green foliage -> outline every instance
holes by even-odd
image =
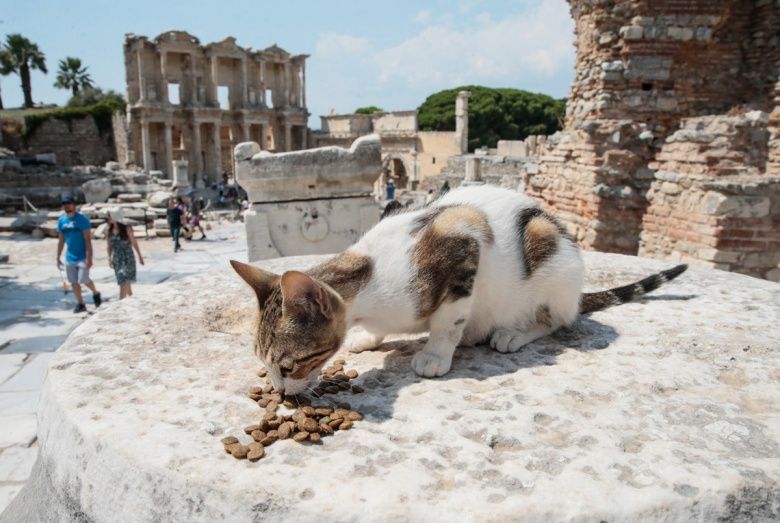
[[[45,63],[45,54],[39,50],[38,46],[20,34],[7,34],[5,43],[0,54],[0,74],[20,73],[23,67],[28,67],[31,69],[38,69],[44,73],[48,73]]]
[[[88,87],[81,90],[75,95],[70,98],[67,104],[68,107],[82,107],[94,105],[101,103],[107,103],[110,105],[115,105],[121,109],[117,110],[124,110],[125,104],[124,98],[118,93],[112,90],[104,92],[99,88],[95,87]]]
[[[464,86],[438,92],[429,96],[418,109],[418,122],[420,130],[445,131],[455,131],[455,102],[459,91],[471,91],[469,103],[469,142],[468,147],[470,151],[483,146],[496,147],[498,140],[521,140],[530,135],[541,134],[551,134],[560,130],[565,108],[565,100],[553,98],[547,95],[508,88],[491,88],[479,86]]]
[[[93,118],[100,135],[111,131],[112,125],[112,114],[124,110],[124,101],[120,98],[120,102],[109,100],[103,100],[93,105],[83,106],[67,107],[51,111],[35,113],[25,116],[23,136],[26,140],[33,135],[40,125],[48,119],[55,118],[69,123],[73,120],[81,119],[90,116]]]
[[[74,96],[78,95],[79,91],[93,86],[92,80],[87,70],[86,66],[82,67],[81,59],[67,56],[65,60],[60,60],[58,72],[54,86],[63,89],[71,89]]]
[[[31,91],[30,71],[35,68],[47,74],[44,53],[32,42],[20,34],[16,33],[7,35],[5,44],[0,47],[0,75],[15,73],[19,75],[24,97],[24,106],[28,108],[34,107]]]
[[[376,112],[382,112],[383,110],[384,109],[374,106],[368,106],[364,107],[361,107],[355,110],[355,114],[372,114]]]

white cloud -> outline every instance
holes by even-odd
[[[432,25],[398,45],[378,51],[376,59],[381,63],[380,81],[395,81],[435,83],[448,78],[462,77],[473,78],[470,83],[494,83],[522,77],[520,74],[551,75],[562,66],[570,64],[573,56],[573,24],[564,0],[544,0],[538,7],[497,21],[493,20],[489,14],[483,13],[475,17],[476,25],[462,29],[441,25]]]
[[[412,17],[411,22],[418,24],[425,24],[429,22],[431,17],[431,13],[430,10],[421,10]]]
[[[320,36],[309,64],[311,73],[307,78],[310,106],[314,114],[325,114],[334,106],[338,112],[350,112],[363,105],[378,105],[390,110],[415,108],[427,96],[438,90],[468,84],[525,88],[562,96],[573,73],[574,51],[574,25],[565,0],[540,0],[537,5],[496,20],[481,3],[479,12],[470,17],[466,26],[456,25],[453,20],[463,21],[463,17],[453,17],[448,13],[431,13],[427,10],[419,11],[412,20],[427,18],[430,22],[404,41],[385,48],[379,48],[368,39],[341,34],[328,33]],[[458,7],[472,9],[477,3],[467,0]]]

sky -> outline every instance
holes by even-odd
[[[573,76],[574,58],[574,26],[565,0],[395,0],[378,2],[371,0],[202,1],[160,0],[101,1],[93,0],[0,0],[0,39],[5,40],[5,34],[19,33],[36,43],[45,55],[49,74],[32,73],[33,100],[37,103],[66,104],[70,91],[53,88],[58,61],[70,55],[82,59],[97,86],[125,93],[123,46],[125,32],[154,37],[167,30],[182,29],[199,38],[202,44],[234,36],[240,46],[260,49],[276,44],[293,54],[307,54],[306,92],[311,128],[320,128],[319,116],[332,112],[349,113],[360,107],[374,105],[388,111],[415,109],[432,93],[462,85],[483,85],[491,87],[513,87],[565,98]],[[0,77],[3,101],[6,108],[22,106],[23,99],[18,75]]]

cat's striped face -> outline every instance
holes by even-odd
[[[342,342],[346,331],[346,325],[343,305],[329,314],[323,314],[315,298],[308,297],[297,303],[291,303],[291,298],[285,299],[281,284],[279,290],[270,296],[261,312],[261,318],[256,337],[256,354],[266,365],[276,390],[283,390],[285,394],[297,394],[306,391],[307,387],[317,378],[320,370],[328,359],[335,354]],[[326,297],[329,301],[334,302],[339,298]]]
[[[239,262],[231,262],[235,270],[256,292],[260,309],[260,320],[255,339],[255,353],[266,365],[276,390],[288,394],[297,394],[305,391],[318,375],[325,362],[338,350],[346,333],[345,307],[340,297],[326,285],[301,272],[289,271],[279,276]]]

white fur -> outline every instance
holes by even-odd
[[[415,299],[410,295],[409,284],[413,270],[410,255],[416,238],[409,234],[412,223],[424,210],[403,213],[382,220],[349,250],[371,257],[374,262],[374,270],[368,283],[347,307],[347,325],[363,327],[365,332],[349,336],[346,345],[353,351],[370,349],[380,344],[385,335],[430,331],[429,340],[422,352],[415,355],[411,366],[422,376],[441,376],[450,369],[452,355],[457,345],[471,345],[491,337],[491,346],[500,352],[513,352],[530,342],[574,321],[578,314],[584,268],[579,250],[569,239],[562,239],[555,254],[526,279],[516,227],[517,214],[523,209],[538,206],[534,200],[519,193],[491,186],[474,186],[452,190],[431,206],[467,204],[483,210],[496,238],[492,245],[481,243],[481,254],[472,296],[453,302],[445,302],[429,319],[421,321],[416,318]],[[541,305],[549,308],[553,326],[546,329],[536,324],[536,312]]]

